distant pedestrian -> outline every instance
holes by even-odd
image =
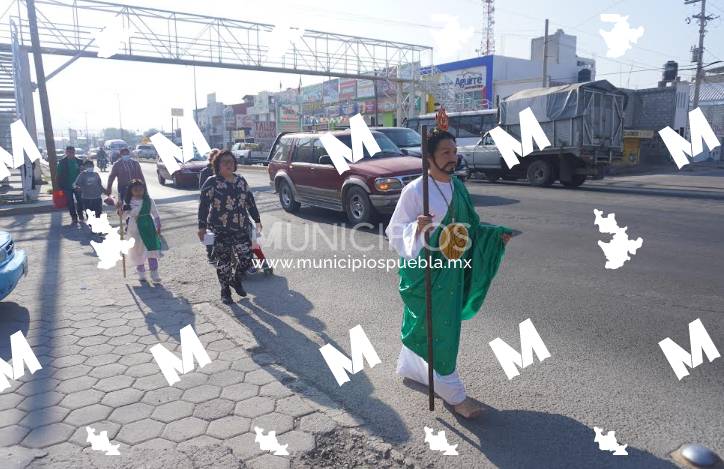
[[[84,210],[92,210],[96,218],[100,217],[102,210],[102,202],[103,186],[100,176],[94,172],[94,164],[92,160],[87,160],[83,162],[83,171],[79,174],[74,183],[74,187],[79,191],[82,204]]]
[[[158,272],[158,260],[160,256],[161,242],[160,238],[161,228],[160,217],[155,204],[148,194],[145,183],[139,179],[133,179],[129,183],[123,205],[122,216],[127,227],[127,236],[135,239],[135,243],[128,253],[128,258],[131,265],[135,265],[139,281],[145,282],[145,264],[147,260],[150,270],[151,280],[156,283],[162,281]]]
[[[71,217],[73,225],[77,223],[79,218],[83,219],[82,209],[83,209],[79,194],[74,191],[74,184],[81,171],[81,161],[75,157],[75,148],[72,146],[67,146],[65,150],[65,157],[60,160],[57,165],[56,177],[60,188],[64,191],[67,203],[67,207]]]
[[[201,190],[200,201],[198,212],[198,236],[202,243],[208,229],[214,233],[213,258],[216,263],[217,276],[221,286],[221,299],[226,304],[232,304],[231,287],[242,297],[247,296],[242,284],[242,276],[251,263],[252,256],[251,241],[251,220],[253,219],[260,231],[262,227],[258,211],[245,178],[235,174],[237,167],[236,157],[227,149],[216,156],[213,164],[215,176],[206,180]]]
[[[214,176],[214,172],[213,163],[220,150],[215,148],[209,153],[208,159],[208,163],[207,167],[202,170],[199,175],[199,187],[200,191],[207,179]],[[213,250],[213,244],[206,244],[207,259],[209,262],[213,262],[212,254]]]
[[[126,198],[126,192],[131,180],[137,179],[145,183],[145,179],[139,162],[131,158],[129,148],[124,148],[120,150],[121,159],[114,163],[108,178],[106,193],[109,197],[112,193],[113,182],[118,179],[118,199],[121,204]]]
[[[208,157],[208,163],[206,167],[199,173],[199,191],[203,186],[203,185],[208,178],[214,176],[213,161],[220,151],[219,149],[215,148],[209,152]]]

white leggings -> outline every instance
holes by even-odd
[[[447,403],[451,405],[456,405],[462,403],[466,397],[464,385],[456,369],[454,372],[448,375],[440,375],[435,371],[433,372],[434,386],[435,393]],[[398,359],[397,374],[420,383],[426,386],[428,385],[428,366],[425,360],[403,345]]]

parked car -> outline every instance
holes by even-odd
[[[154,159],[158,157],[158,154],[154,146],[150,144],[138,144],[132,152],[133,156],[140,159],[142,158],[147,159]]]
[[[403,187],[412,180],[421,175],[421,159],[404,155],[398,147],[381,132],[372,129],[372,134],[382,151],[372,156],[364,149],[364,159],[349,164],[350,170],[340,175],[332,163],[320,140],[321,134],[310,132],[279,134],[271,148],[268,169],[271,187],[278,193],[283,210],[293,213],[304,204],[345,212],[351,224],[372,222],[381,214],[389,214],[394,210]],[[334,136],[351,148],[351,134],[349,130],[332,132]]]
[[[95,160],[97,159],[97,155],[99,148],[95,147],[94,148],[90,148],[88,151],[87,156],[89,159]]]
[[[267,162],[269,153],[261,150],[259,144],[246,142],[238,142],[232,145],[230,150],[240,164],[255,164],[259,163],[266,164]]]
[[[181,168],[171,175],[160,157],[156,161],[157,169],[157,175],[159,183],[163,186],[167,180],[171,180],[174,187],[190,186],[194,186],[198,187],[200,173],[208,164],[208,155],[202,155],[194,148],[194,156],[191,160],[184,162],[177,160]]]
[[[27,274],[28,268],[27,257],[24,250],[15,249],[14,241],[10,233],[4,231],[0,231],[0,300],[4,299],[12,292],[19,282],[21,278]]]
[[[422,137],[418,132],[412,129],[404,127],[376,127],[373,129],[384,134],[400,148],[404,154],[420,157],[422,156]],[[468,176],[468,169],[466,161],[461,154],[458,154],[458,163],[454,174],[464,182]]]

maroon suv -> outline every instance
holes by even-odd
[[[278,194],[284,211],[295,212],[303,204],[345,212],[350,223],[355,224],[373,222],[379,214],[389,214],[394,210],[402,188],[409,182],[421,174],[421,159],[404,155],[390,139],[380,132],[371,131],[382,152],[371,155],[364,149],[364,158],[356,163],[349,163],[350,170],[339,175],[320,140],[321,133],[295,133],[279,134],[271,149],[268,168],[271,185]],[[341,142],[351,148],[351,132],[347,130],[332,132]]]

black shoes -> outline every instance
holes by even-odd
[[[233,286],[233,287],[237,294],[241,297],[246,297],[247,293],[244,289],[241,281],[237,281]]]
[[[224,304],[228,305],[233,304],[233,300],[231,296],[231,292],[229,287],[227,286],[221,288],[221,299]]]

